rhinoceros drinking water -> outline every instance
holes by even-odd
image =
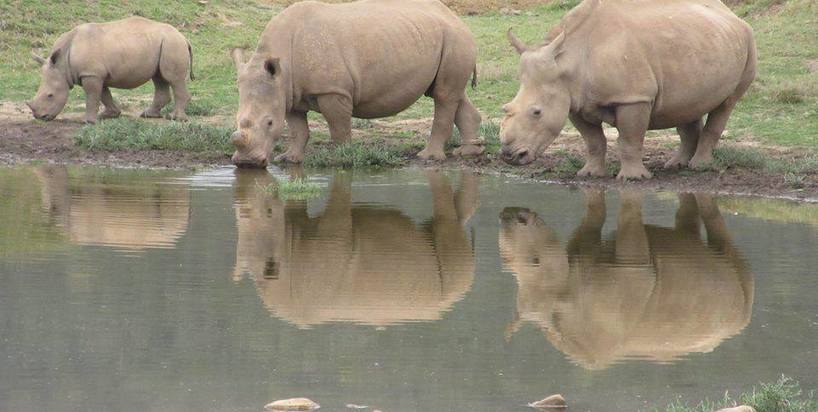
[[[232,161],[239,166],[264,167],[274,143],[281,136],[286,120],[291,140],[289,149],[274,160],[300,163],[309,137],[306,112],[313,110],[322,113],[328,123],[332,140],[341,143],[351,138],[351,117],[376,118],[390,116],[403,111],[425,94],[435,100],[435,114],[429,144],[417,155],[423,159],[445,159],[444,143],[451,135],[455,123],[461,133],[463,145],[454,152],[462,156],[482,153],[482,144],[477,135],[481,116],[466,97],[465,90],[471,76],[476,74],[476,44],[468,28],[453,12],[437,0],[364,0],[345,4],[329,4],[307,1],[290,6],[271,20],[263,32],[254,54],[246,64],[239,49],[232,54],[238,68],[239,108],[233,142],[237,148]]]
[[[174,109],[167,118],[182,120],[186,119],[185,109],[190,98],[186,83],[188,72],[193,80],[191,47],[186,38],[172,26],[140,17],[132,17],[106,23],[91,23],[79,25],[58,38],[48,58],[33,56],[41,66],[41,83],[34,99],[27,103],[36,119],[52,120],[61,112],[67,101],[70,89],[80,84],[86,93],[86,113],[84,119],[86,123],[96,123],[100,101],[105,107],[101,118],[117,118],[121,112],[114,102],[109,88],[134,89],[153,79],[155,91],[152,106],[143,112],[142,117],[161,117],[160,111],[171,101],[170,89],[173,89]]]
[[[618,178],[650,178],[651,174],[642,163],[642,146],[646,130],[676,127],[681,137],[681,147],[665,167],[688,166],[699,167],[713,161],[712,151],[722,133],[734,107],[753,81],[756,71],[756,52],[752,29],[718,0],[585,0],[565,16],[557,27],[548,34],[548,44],[536,47],[526,46],[509,31],[509,38],[521,55],[521,86],[516,97],[504,107],[506,115],[501,128],[502,153],[505,160],[516,165],[530,163],[553,142],[569,118],[587,145],[587,162],[578,175],[605,176],[606,143],[602,122],[615,126],[619,130],[618,147],[622,166]]]

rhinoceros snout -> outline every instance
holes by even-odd
[[[524,148],[520,149],[515,149],[507,146],[503,148],[501,154],[503,160],[507,163],[515,165],[524,165],[532,162],[534,158],[529,150]]]
[[[258,158],[250,156],[242,156],[238,151],[233,154],[231,159],[233,164],[239,168],[266,168],[268,164],[267,158]]]

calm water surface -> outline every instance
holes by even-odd
[[[371,173],[307,172],[308,178],[322,186],[322,196],[309,201],[281,200],[261,189],[288,177],[286,171],[254,172],[218,169],[195,174],[40,166],[0,169],[0,410],[95,411],[257,411],[274,399],[309,396],[328,410],[344,410],[347,403],[369,405],[385,411],[526,411],[525,403],[563,392],[575,411],[648,411],[679,398],[693,402],[751,389],[759,381],[775,381],[782,373],[799,379],[805,388],[818,388],[818,207],[780,201],[687,194],[583,190],[467,173],[412,170]]]

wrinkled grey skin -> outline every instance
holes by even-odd
[[[289,150],[274,159],[278,162],[302,163],[309,134],[306,113],[311,110],[322,113],[328,123],[333,142],[342,143],[351,139],[351,118],[377,118],[391,116],[405,110],[425,94],[435,100],[435,116],[429,143],[418,155],[422,159],[445,160],[444,143],[451,136],[454,124],[459,130],[464,144],[455,151],[455,155],[476,155],[482,153],[483,143],[478,136],[480,115],[464,93],[470,77],[476,72],[476,44],[467,26],[450,10],[437,0],[364,0],[345,4],[329,4],[307,1],[290,6],[271,20],[262,34],[256,50],[245,64],[242,50],[233,50],[233,57],[238,69],[239,107],[233,142],[236,148],[233,161],[237,166],[262,167],[267,166],[269,153],[287,125],[290,141]]]
[[[585,0],[565,16],[557,27],[549,33],[545,46],[528,47],[509,32],[511,42],[521,55],[520,66],[521,87],[515,99],[503,107],[506,115],[501,127],[502,155],[511,164],[528,164],[536,158],[556,139],[568,118],[581,134],[587,145],[587,161],[578,176],[606,176],[605,155],[608,146],[601,123],[613,125],[619,130],[618,151],[622,166],[618,179],[649,178],[653,175],[642,164],[642,145],[647,130],[677,127],[682,142],[681,148],[665,167],[700,167],[712,161],[712,152],[734,107],[753,81],[756,71],[756,52],[752,29],[718,0],[619,0],[615,1]]]
[[[93,23],[83,24],[60,36],[47,59],[33,54],[34,59],[41,65],[41,82],[35,98],[28,103],[34,117],[41,120],[52,120],[64,109],[70,90],[76,85],[81,85],[86,93],[86,113],[84,119],[87,123],[95,123],[99,118],[117,118],[121,112],[114,102],[109,88],[133,89],[153,79],[155,87],[153,105],[142,113],[142,117],[160,117],[160,112],[170,101],[172,87],[175,102],[174,109],[167,117],[171,119],[186,120],[185,108],[190,98],[186,84],[188,73],[193,78],[191,48],[185,37],[170,25],[156,22],[140,17],[132,17],[107,23]],[[105,107],[104,113],[98,115],[100,101]]]

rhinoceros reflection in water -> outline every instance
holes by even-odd
[[[565,249],[554,234],[537,215],[525,209],[505,209],[501,215],[500,250],[506,265],[515,273],[518,283],[517,318],[508,329],[508,339],[524,320],[538,324],[552,344],[575,362],[588,369],[603,369],[622,359],[644,359],[657,362],[672,362],[689,353],[711,352],[724,340],[740,332],[750,321],[753,298],[753,278],[731,243],[724,223],[713,197],[701,194],[681,194],[675,229],[642,224],[642,194],[631,192],[622,192],[617,231],[608,239],[603,239],[602,230],[606,215],[604,193],[600,191],[588,191],[586,216]],[[702,221],[707,235],[706,245],[699,234]]]
[[[64,166],[47,165],[36,168],[35,173],[41,184],[41,195],[44,206],[73,243],[91,245],[102,245],[135,250],[151,248],[171,248],[187,229],[189,216],[189,193],[187,187],[183,186],[161,184],[153,180],[128,179],[120,184],[112,184],[95,180],[85,181],[75,185],[70,183],[67,170]]]
[[[438,172],[427,172],[433,199],[433,217],[420,227],[397,209],[354,205],[351,200],[351,182],[348,174],[335,174],[325,208],[320,217],[309,217],[305,203],[288,204],[258,190],[257,186],[270,184],[274,179],[265,171],[239,170],[237,175],[236,204],[238,227],[237,259],[233,279],[239,281],[246,274],[250,275],[265,306],[273,315],[304,329],[327,322],[351,322],[368,325],[385,326],[404,322],[437,320],[469,291],[473,280],[474,266],[473,251],[464,227],[477,205],[477,179],[472,174],[463,174],[459,191],[455,194],[446,179]]]

